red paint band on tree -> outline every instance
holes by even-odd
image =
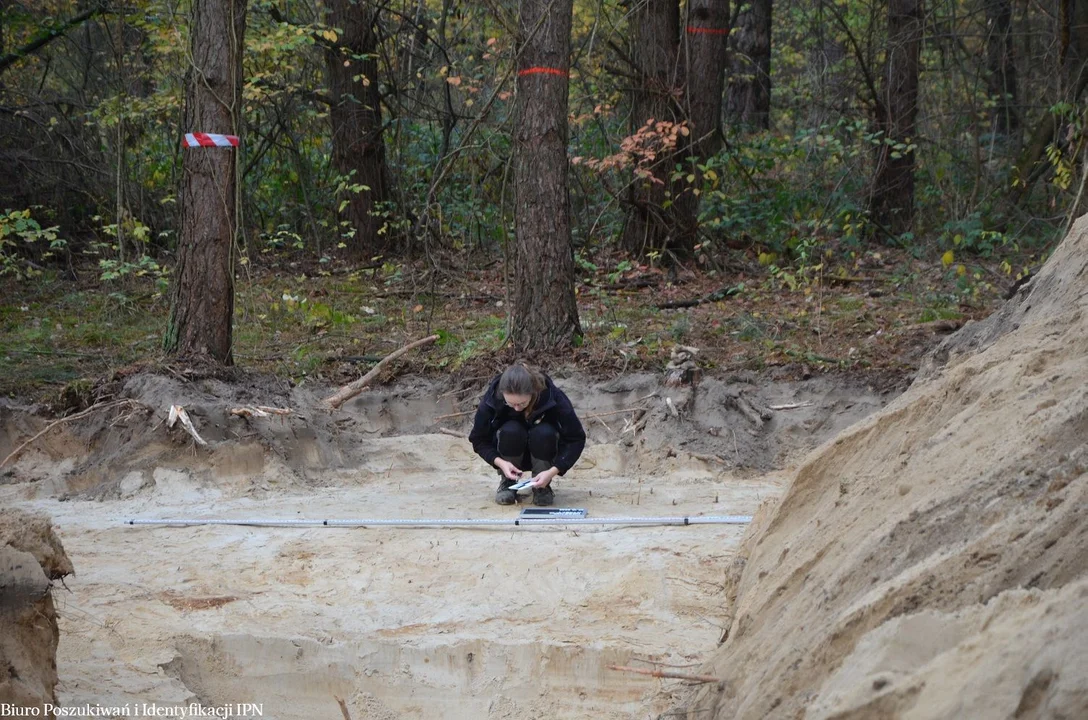
[[[687,26],[686,31],[689,34],[729,35],[730,29],[728,28],[713,28],[705,27]]]
[[[237,147],[241,144],[238,136],[210,133],[186,133],[183,140],[183,147]]]
[[[559,68],[543,67],[531,67],[518,71],[519,77],[537,74],[546,74],[555,75],[563,77],[569,77],[568,71]]]

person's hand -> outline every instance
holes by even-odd
[[[521,479],[523,472],[512,463],[502,458],[496,458],[495,462],[495,466],[501,470],[506,478],[512,480],[517,480]]]
[[[531,487],[540,488],[547,487],[550,483],[559,473],[558,469],[554,466],[542,472],[534,478]]]

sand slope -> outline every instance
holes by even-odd
[[[0,707],[17,706],[41,709],[46,703],[56,703],[57,668],[55,658],[59,635],[51,581],[60,580],[73,572],[73,567],[47,518],[9,508],[0,509],[0,670]]]
[[[737,560],[729,568],[732,597],[730,637],[705,670],[727,679],[722,690],[705,685],[685,708],[691,718],[1088,718],[1088,344],[1088,220],[1080,220],[1038,277],[991,319],[968,327],[942,347],[933,365],[914,386],[885,409],[812,452],[777,505],[762,508]]]

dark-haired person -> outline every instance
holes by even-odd
[[[509,487],[522,480],[525,473],[531,471],[533,503],[538,506],[552,505],[555,493],[550,485],[556,476],[565,474],[579,458],[585,446],[585,433],[569,399],[545,374],[517,362],[493,380],[478,406],[469,439],[475,452],[488,463],[498,468],[501,479],[495,498],[497,504],[508,505],[516,502],[517,493]]]

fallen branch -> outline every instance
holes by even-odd
[[[436,421],[461,417],[472,414],[476,411],[474,410],[468,410],[470,411],[465,411],[454,413],[437,416],[433,419]]]
[[[352,720],[346,703],[344,699],[338,696],[334,695],[334,697],[338,703],[343,716],[344,720]]]
[[[770,420],[773,416],[770,410],[765,408],[761,409],[757,408],[743,393],[738,391],[727,394],[726,401],[727,406],[731,406],[735,408],[758,429],[762,428],[765,421]]]
[[[465,439],[468,437],[466,435],[453,430],[448,428],[437,428],[439,433],[447,435],[461,439]]]
[[[644,428],[649,417],[644,409],[643,409],[630,418],[624,418],[624,428],[620,434],[623,435],[630,433],[636,434]]]
[[[135,401],[130,399],[115,401],[108,403],[94,405],[80,412],[59,419],[51,423],[38,433],[23,443],[14,450],[0,462],[0,468],[14,459],[26,448],[53,428],[64,423],[87,416],[95,411],[130,404],[134,405],[139,404]]]
[[[778,405],[771,405],[767,408],[774,411],[789,410],[812,406],[813,402],[805,401],[803,402]]]
[[[272,415],[284,416],[289,415],[294,411],[290,408],[277,408],[265,406],[242,406],[230,409],[230,414],[243,417],[269,417]]]
[[[690,454],[692,458],[709,463],[720,463],[728,466],[731,463],[717,454],[704,454],[691,452]]]
[[[622,413],[635,412],[644,412],[646,408],[640,407],[632,407],[627,408],[586,415],[586,419],[594,419]]]
[[[705,675],[699,675],[683,673],[667,670],[653,670],[615,665],[608,665],[609,669],[619,671],[628,672],[660,678],[678,679],[704,683],[721,683],[725,681],[721,678]]]
[[[347,400],[359,394],[371,383],[390,362],[413,349],[438,340],[439,335],[432,335],[409,344],[393,352],[380,361],[363,377],[345,386],[324,401],[333,409],[337,409]]]

